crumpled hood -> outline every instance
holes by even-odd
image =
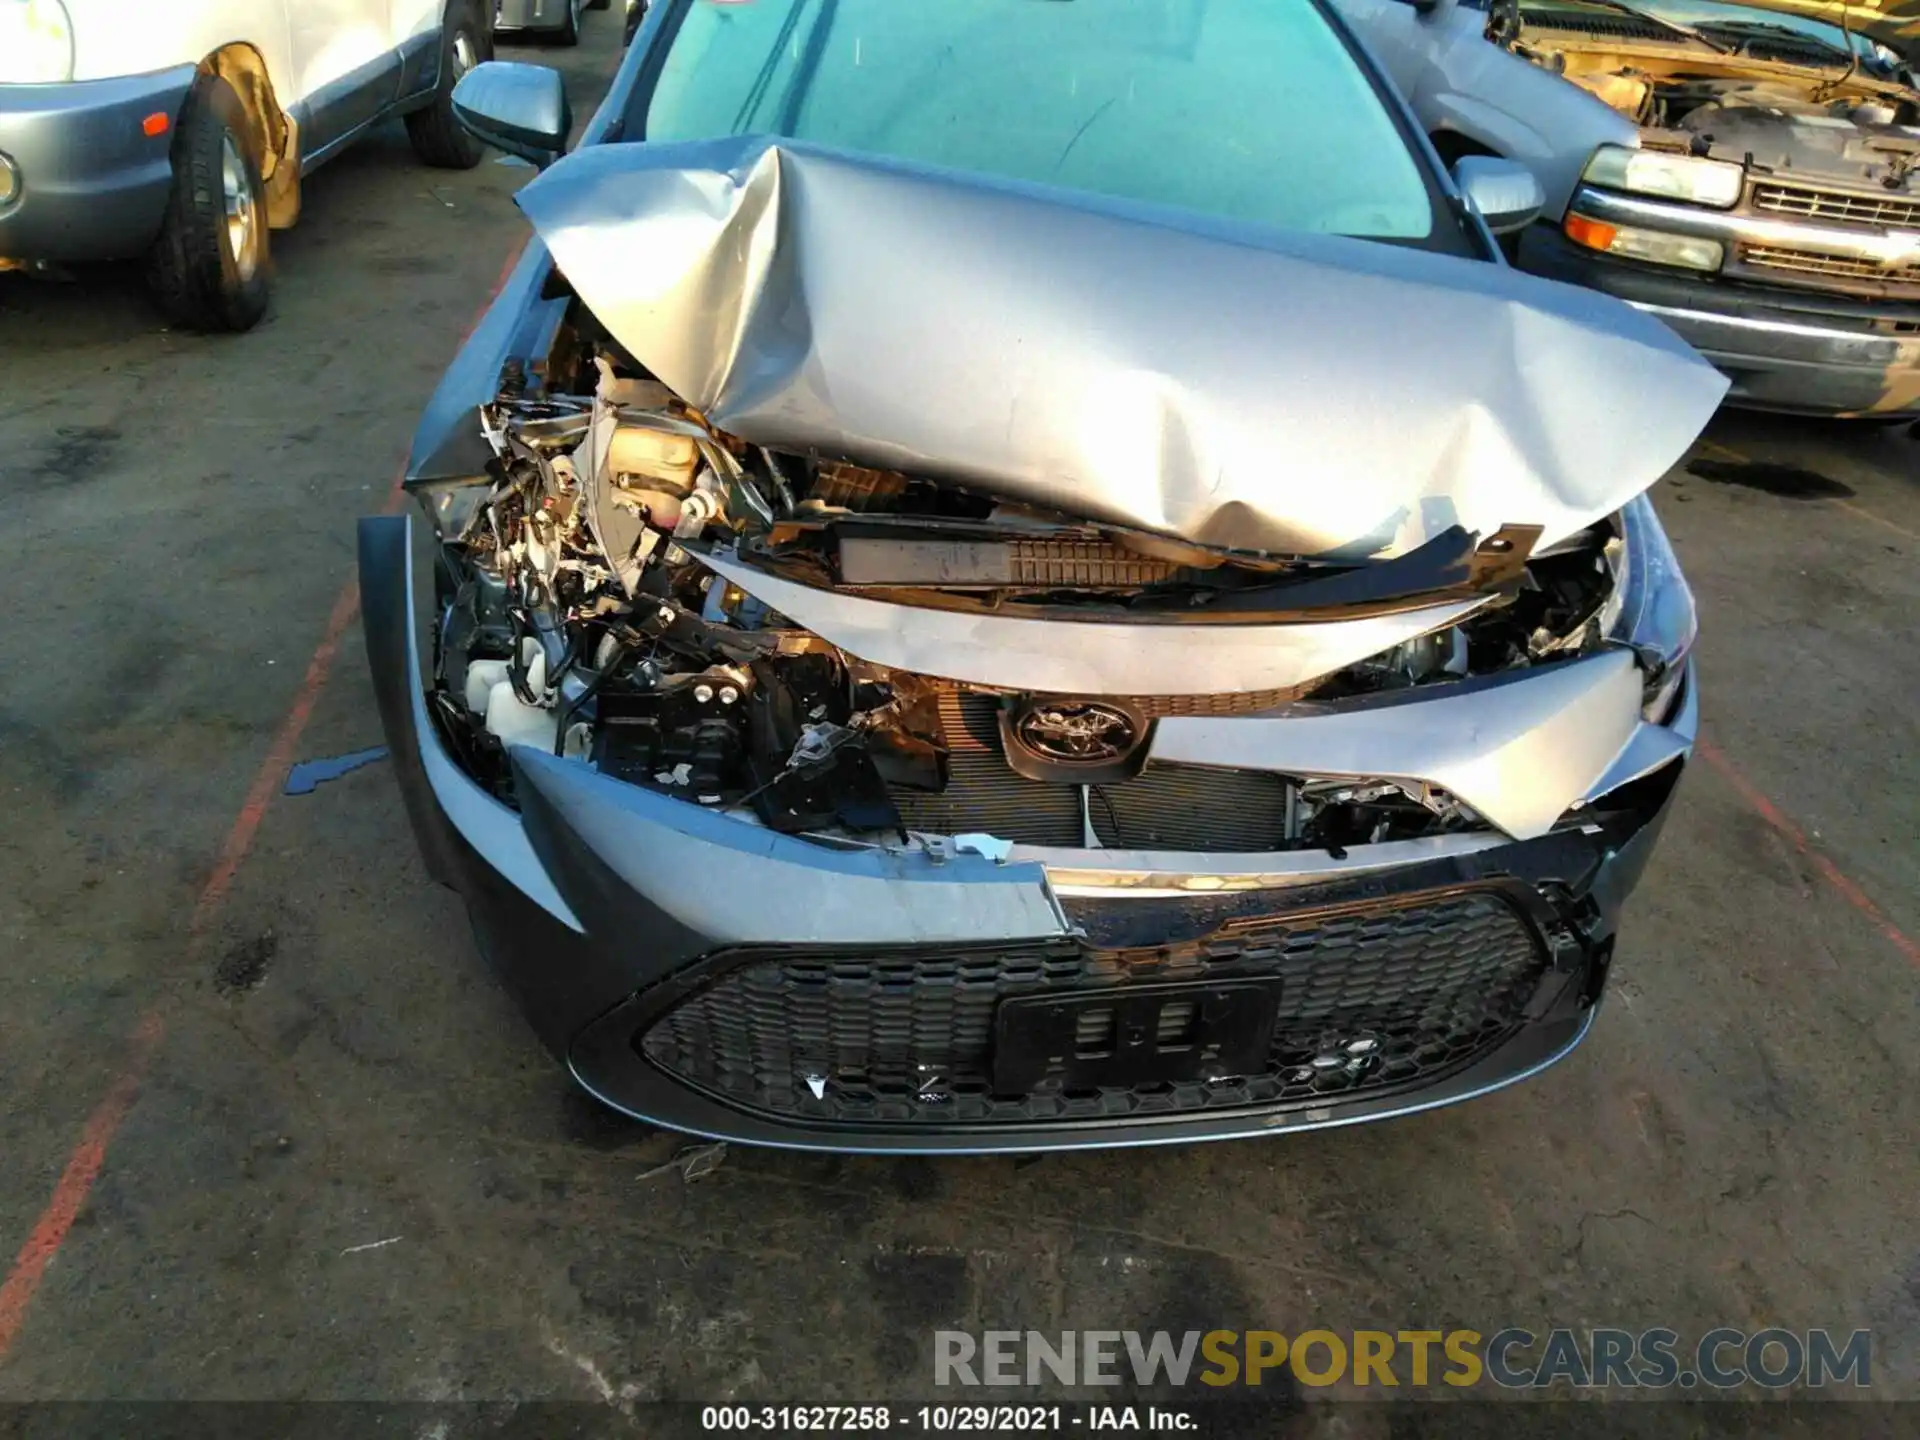
[[[1540,524],[1546,544],[1618,508],[1674,464],[1713,413],[1728,383],[1661,324],[1613,300],[1494,265],[1339,237],[1235,231],[1205,219],[757,137],[585,147],[521,189],[518,201],[579,296],[631,355],[719,427],[751,442],[946,478],[1012,499],[1212,545],[1350,558],[1404,552],[1457,522],[1484,535],[1504,524]]]

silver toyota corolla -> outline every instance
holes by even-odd
[[[1339,21],[1319,6],[1144,0],[903,5],[889,0],[657,0],[575,153],[559,77],[536,67],[483,65],[456,100],[474,133],[546,168],[519,196],[537,237],[443,382],[417,436],[408,484],[418,511],[361,525],[368,653],[402,788],[430,870],[465,896],[485,953],[581,1084],[614,1107],[675,1128],[755,1142],[850,1149],[1004,1150],[1245,1136],[1388,1116],[1470,1097],[1537,1072],[1577,1044],[1599,1008],[1623,900],[1645,867],[1694,737],[1693,603],[1645,493],[1706,423],[1726,383],[1661,325],[1608,298],[1515,273],[1494,242],[1540,203],[1530,176],[1483,157],[1446,172]]]

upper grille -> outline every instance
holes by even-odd
[[[895,786],[891,793],[903,821],[911,829],[940,834],[983,832],[1021,844],[1078,847],[1085,843],[1085,824],[1089,819],[1101,844],[1126,848],[1256,853],[1280,848],[1284,837],[1287,784],[1281,777],[1269,773],[1180,764],[1151,763],[1133,779],[1089,787],[1084,812],[1080,785],[1034,781],[1016,773],[1006,761],[999,736],[996,698],[988,694],[949,690],[940,695],[940,714],[949,747],[949,784],[938,794]]]
[[[1281,688],[1270,690],[1213,694],[1126,697],[1148,718],[1171,717],[1219,717],[1249,715],[1277,708],[1299,695],[1298,689]]]
[[[1862,224],[1877,227],[1920,227],[1920,200],[1865,196],[1809,187],[1758,182],[1753,186],[1751,204],[1756,209],[1803,218]]]
[[[1240,922],[1195,942],[1155,949],[1101,951],[1062,941],[986,947],[918,947],[859,953],[790,949],[748,954],[634,1038],[642,1055],[685,1082],[747,1108],[798,1119],[847,1124],[1044,1124],[1295,1103],[1432,1082],[1487,1052],[1513,1032],[1547,968],[1544,952],[1530,924],[1498,892],[1467,891]],[[1278,979],[1279,1019],[1264,1064],[1255,1073],[1164,1083],[1069,1090],[1056,1063],[1024,1094],[993,1092],[995,1007],[1011,995],[1112,990],[1142,983]]]

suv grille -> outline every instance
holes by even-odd
[[[1887,269],[1874,261],[1857,257],[1747,244],[1742,251],[1742,258],[1749,264],[1816,275],[1826,275],[1866,279],[1900,279],[1902,271]]]
[[[1909,227],[1920,228],[1920,200],[1871,197],[1807,187],[1757,182],[1753,187],[1751,204],[1755,209],[1802,218],[1894,228]]]
[[[1548,964],[1535,930],[1501,893],[1475,890],[1233,921],[1196,942],[1156,949],[1098,950],[1061,942],[843,953],[794,948],[736,952],[718,978],[673,1007],[634,1040],[642,1055],[683,1082],[748,1109],[831,1124],[1049,1124],[1299,1103],[1430,1083],[1484,1054],[1514,1031]],[[1026,1093],[995,1094],[993,1085],[996,1006],[1013,995],[1115,991],[1142,983],[1277,978],[1280,990],[1278,1020],[1263,1065],[1252,1073],[1174,1082],[1070,1089],[1057,1063]]]
[[[1749,266],[1795,275],[1876,283],[1899,295],[1920,295],[1920,263],[1891,267],[1853,256],[1749,244],[1741,246],[1740,257]]]

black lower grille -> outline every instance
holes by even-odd
[[[934,834],[987,833],[1021,844],[1074,847],[1085,844],[1085,822],[1090,819],[1099,843],[1118,848],[1246,853],[1282,849],[1285,831],[1286,781],[1271,773],[1182,764],[1150,763],[1140,775],[1119,782],[1086,787],[1084,816],[1080,785],[1035,781],[1019,775],[1008,763],[1001,747],[995,697],[983,693],[948,691],[941,696],[940,713],[949,748],[949,784],[939,794],[897,787],[891,792],[906,826]]]
[[[715,979],[676,1004],[635,1039],[643,1056],[686,1083],[749,1109],[836,1124],[1047,1124],[1300,1102],[1430,1082],[1484,1054],[1514,1031],[1548,964],[1534,927],[1499,890],[1469,890],[1233,922],[1192,943],[1156,949],[1096,950],[1067,942],[846,953],[798,948],[739,952],[711,958]],[[1166,1082],[1072,1088],[1060,1063],[1022,1094],[995,1094],[993,1049],[997,1006],[1011,996],[1242,979],[1279,980],[1279,1017],[1262,1067],[1251,1073]]]

